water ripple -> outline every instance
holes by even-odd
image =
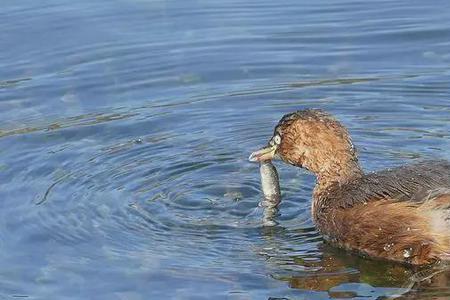
[[[262,223],[261,193],[258,166],[246,161],[250,152],[267,143],[274,126],[283,114],[310,106],[330,110],[349,127],[365,170],[374,170],[424,158],[449,158],[449,76],[448,33],[448,2],[440,1],[431,5],[422,1],[377,2],[331,1],[325,4],[308,1],[281,3],[259,1],[183,2],[127,0],[109,1],[6,1],[0,12],[2,50],[0,54],[0,241],[0,297],[69,298],[91,298],[93,293],[102,299],[187,298],[285,298],[388,297],[405,293],[404,298],[449,294],[446,271],[426,282],[412,282],[417,274],[405,267],[363,258],[324,244],[311,219],[310,204],[314,178],[307,173],[276,162],[280,174],[283,199],[276,226],[266,228]]]

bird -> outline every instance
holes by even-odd
[[[284,115],[275,127],[273,134],[267,145],[251,154],[248,160],[256,162],[279,159],[290,165],[308,170],[316,176],[316,182],[312,194],[311,214],[316,227],[327,242],[344,249],[377,259],[388,260],[410,265],[426,265],[450,260],[450,162],[445,160],[426,160],[366,174],[359,164],[356,148],[346,127],[331,114],[321,109],[303,109]]]

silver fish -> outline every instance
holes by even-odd
[[[274,165],[269,161],[262,161],[260,164],[260,169],[261,181],[262,189],[264,196],[261,202],[260,201],[260,206],[263,207],[263,224],[266,226],[273,226],[277,224],[275,220],[274,220],[278,213],[278,206],[281,200],[281,195],[280,191],[279,178],[277,171]]]
[[[262,161],[260,164],[260,170],[262,189],[265,198],[278,198],[280,201],[280,191],[279,178],[278,173],[275,167],[271,161]]]

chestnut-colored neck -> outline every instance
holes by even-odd
[[[318,201],[323,195],[327,193],[331,186],[336,186],[336,184],[340,186],[362,177],[364,173],[360,167],[356,158],[354,157],[348,157],[347,159],[343,159],[342,158],[338,161],[332,159],[313,172],[315,173],[317,180],[313,195],[314,201]]]
[[[323,188],[326,188],[331,185],[336,183],[340,184],[344,184],[351,180],[356,178],[360,178],[363,174],[363,173],[358,163],[354,161],[350,161],[343,164],[336,165],[321,169],[319,173],[317,173],[317,185]]]

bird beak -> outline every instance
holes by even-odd
[[[274,158],[277,147],[278,146],[271,146],[269,145],[259,150],[252,153],[251,154],[249,157],[249,161],[254,162],[258,162],[267,160],[271,160]]]

